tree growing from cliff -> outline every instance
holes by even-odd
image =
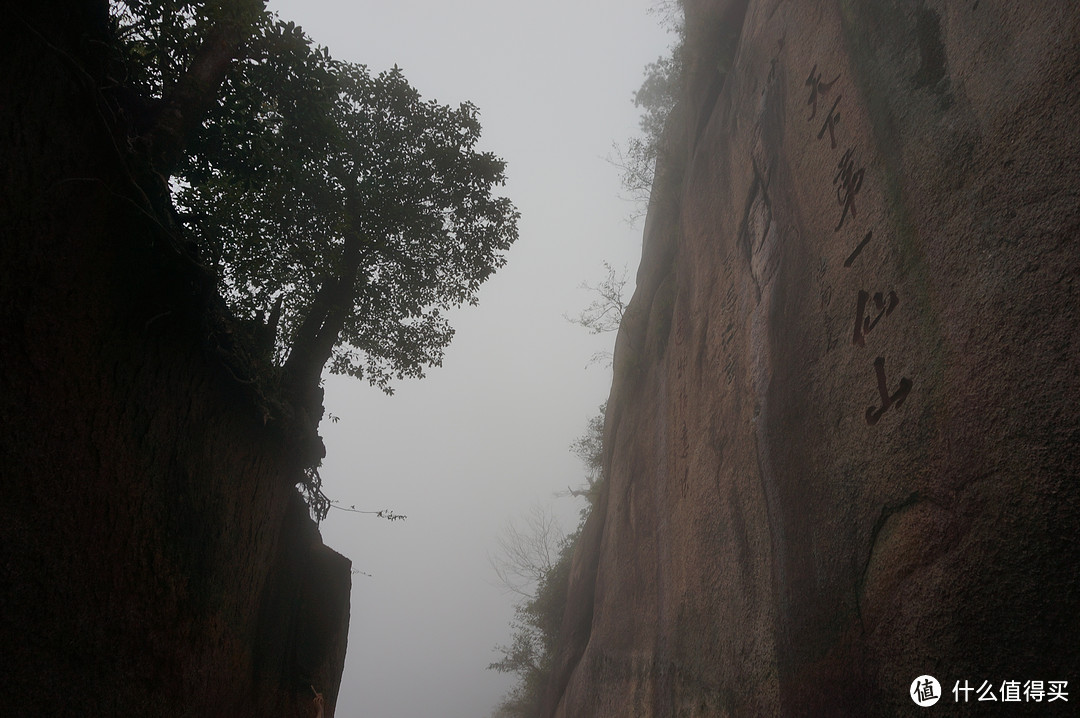
[[[580,534],[580,525],[578,530],[560,540],[556,557],[538,577],[534,593],[515,607],[515,617],[512,622],[513,635],[510,645],[497,647],[503,657],[490,665],[490,669],[516,676],[517,682],[496,708],[492,718],[539,718],[541,704],[556,650],[558,634],[566,604],[571,562],[577,538]]]
[[[116,97],[131,134],[124,141],[147,159],[161,186],[170,188],[179,222],[218,277],[222,293],[237,316],[257,323],[265,354],[282,365],[284,376],[300,388],[317,386],[323,368],[363,378],[389,393],[392,379],[423,376],[425,368],[438,365],[453,334],[444,312],[476,301],[478,288],[504,261],[503,254],[517,237],[517,211],[497,190],[504,182],[505,162],[476,148],[481,129],[474,105],[447,106],[423,100],[398,68],[373,75],[366,67],[334,60],[293,25],[266,13],[261,0],[126,0],[110,3],[116,42]]]
[[[624,297],[625,286],[628,280],[625,266],[620,274],[609,263],[604,261],[605,278],[594,285],[582,281],[580,288],[592,293],[593,299],[587,307],[574,316],[564,314],[564,318],[571,323],[585,328],[592,334],[610,333],[618,330],[626,309],[626,301]],[[610,366],[613,352],[605,350],[594,353],[587,366],[604,361]]]
[[[606,260],[603,264],[605,271],[605,278],[595,285],[584,282],[579,287],[591,292],[594,296],[592,302],[576,316],[564,316],[568,321],[584,328],[593,334],[607,333],[618,329],[625,311],[624,289],[627,282],[627,273],[625,267],[620,275]]]
[[[583,496],[589,501],[590,507],[595,503],[603,478],[603,444],[607,405],[606,400],[599,408],[598,413],[588,420],[586,431],[570,445],[570,449],[582,462],[586,469],[585,477],[586,483],[584,487],[579,489],[568,489],[571,496]]]
[[[537,504],[518,520],[506,524],[496,537],[497,549],[495,554],[489,557],[489,561],[496,575],[498,584],[508,592],[529,599],[536,587],[550,571],[557,559],[565,535],[552,511],[547,507]]]
[[[569,489],[570,495],[586,497],[588,503],[582,511],[578,527],[571,534],[563,535],[550,511],[537,506],[517,524],[509,523],[498,539],[500,551],[491,561],[501,586],[522,597],[515,607],[515,616],[511,623],[512,635],[510,644],[497,647],[502,655],[501,659],[489,665],[489,669],[515,675],[518,680],[494,711],[493,718],[538,718],[558,644],[559,632],[566,606],[572,558],[584,525],[597,497],[602,478],[602,454],[606,402],[597,415],[590,419],[583,435],[571,445],[571,450],[585,465],[587,486],[578,490]]]
[[[683,0],[661,0],[653,5],[650,12],[658,17],[661,26],[675,35],[676,39],[669,52],[646,66],[642,83],[633,96],[634,105],[642,111],[639,121],[640,134],[628,139],[622,144],[613,144],[614,156],[610,161],[621,169],[623,189],[636,208],[632,218],[636,220],[645,214],[648,208],[657,161],[661,154],[661,141],[663,133],[681,90],[685,63],[685,40]]]

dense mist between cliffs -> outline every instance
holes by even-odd
[[[483,129],[479,146],[507,160],[505,195],[521,210],[520,235],[503,266],[479,291],[479,304],[450,313],[455,335],[442,363],[422,380],[395,382],[392,398],[342,377],[324,379],[327,418],[321,427],[328,453],[320,470],[325,494],[340,506],[373,511],[388,509],[408,517],[402,522],[332,509],[320,526],[326,543],[353,559],[354,571],[351,631],[337,715],[486,717],[515,685],[515,676],[487,669],[503,655],[496,648],[512,643],[515,595],[506,593],[492,565],[508,525],[520,526],[537,505],[554,518],[560,536],[574,531],[587,500],[567,494],[584,486],[589,469],[571,450],[607,398],[614,331],[595,334],[572,322],[600,296],[595,289],[608,278],[605,261],[623,281],[622,301],[628,301],[640,252],[640,200],[626,191],[615,145],[641,135],[639,109],[632,103],[648,64],[669,53],[675,39],[650,2],[528,5],[497,3],[402,3],[375,9],[333,2],[273,2],[268,7],[296,24],[336,57],[365,64],[375,71],[398,66],[424,97],[451,104],[467,101],[477,105]]]

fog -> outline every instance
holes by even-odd
[[[608,162],[613,143],[636,133],[638,114],[631,101],[646,64],[665,52],[671,39],[647,11],[651,2],[433,2],[417,0],[358,5],[340,0],[271,0],[269,8],[297,24],[336,58],[363,63],[376,72],[397,65],[424,96],[450,105],[469,100],[478,106],[484,131],[480,146],[508,160],[506,193],[521,211],[520,236],[503,269],[481,289],[479,305],[452,314],[457,334],[442,364],[422,380],[397,382],[392,398],[353,379],[327,376],[325,404],[330,416],[320,429],[328,449],[322,472],[324,490],[333,501],[366,510],[392,509],[408,519],[391,522],[369,515],[333,510],[321,526],[325,542],[354,561],[352,616],[338,715],[371,718],[474,718],[488,716],[513,681],[485,667],[500,657],[494,646],[510,640],[513,599],[497,586],[489,561],[500,528],[538,503],[551,505],[568,531],[576,524],[581,500],[556,495],[584,482],[584,468],[568,449],[610,391],[610,370],[602,363],[587,366],[594,353],[612,348],[613,334],[594,336],[563,318],[584,308],[592,297],[578,285],[603,279],[603,262],[629,269],[628,300],[640,252],[640,230],[626,221],[634,206],[620,196],[619,170]]]

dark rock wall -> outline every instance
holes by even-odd
[[[1080,6],[1073,2],[843,0],[814,2],[687,0],[689,75],[647,218],[638,287],[619,335],[606,431],[606,489],[576,554],[561,647],[548,697],[548,716],[899,715],[918,709],[907,695],[913,678],[929,672],[942,682],[951,715],[976,714],[986,704],[952,702],[955,681],[1064,680],[1080,691],[1080,304]],[[1015,713],[1069,714],[1070,703],[1013,705]]]
[[[331,715],[344,661],[350,582],[350,562],[324,546],[294,485],[317,437],[284,424],[237,369],[210,302],[204,275],[166,227],[166,218],[142,190],[136,167],[103,94],[94,31],[105,3],[43,5],[11,13],[0,65],[0,181],[0,581],[0,714],[66,716],[314,716],[313,687],[324,694]]]

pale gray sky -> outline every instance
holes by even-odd
[[[486,718],[512,682],[485,667],[498,657],[494,645],[509,642],[513,599],[496,588],[488,560],[500,527],[535,503],[553,502],[567,529],[574,525],[580,503],[553,495],[583,480],[583,469],[568,448],[609,393],[610,375],[604,366],[585,367],[594,352],[610,348],[613,336],[594,337],[563,319],[591,301],[578,284],[603,278],[603,261],[630,268],[629,294],[640,253],[640,230],[626,223],[632,205],[620,199],[619,171],[605,161],[613,143],[636,133],[637,112],[630,102],[646,64],[664,53],[671,40],[647,11],[651,0],[557,0],[546,2],[419,0],[364,4],[335,0],[271,0],[269,8],[298,24],[337,58],[363,63],[376,72],[397,64],[423,95],[451,105],[468,100],[479,106],[484,133],[481,145],[508,160],[508,193],[522,213],[519,241],[510,252],[508,264],[480,291],[480,306],[457,311],[451,319],[458,332],[443,364],[421,381],[398,382],[393,398],[354,380],[327,379],[325,406],[341,421],[322,425],[328,453],[322,472],[325,492],[333,499],[367,509],[391,508],[409,519],[392,523],[369,516],[333,511],[322,526],[324,540],[372,577],[354,575],[349,647],[337,713],[344,718]]]

